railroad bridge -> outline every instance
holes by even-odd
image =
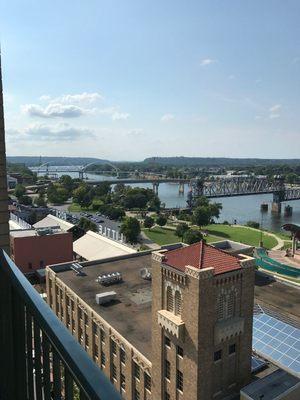
[[[208,181],[200,179],[194,179],[190,181],[191,190],[188,197],[188,204],[191,208],[195,203],[198,197],[203,196],[210,198],[215,198],[239,196],[265,194],[273,193],[273,202],[272,209],[275,211],[280,211],[281,207],[281,202],[287,201],[298,200],[300,199],[300,186],[296,187],[287,186],[282,178],[269,179],[265,177],[225,177],[223,178],[218,178]]]

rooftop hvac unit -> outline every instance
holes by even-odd
[[[115,299],[117,294],[116,293],[115,291],[108,291],[110,292],[99,293],[101,294],[96,294],[95,298],[96,302],[98,305],[105,304]]]
[[[152,279],[152,273],[151,269],[146,268],[142,268],[140,271],[140,276],[143,278],[141,279],[150,280]]]
[[[78,263],[73,263],[71,264],[71,268],[75,273],[76,271],[76,274],[81,276],[84,275],[83,271],[83,267]]]
[[[114,284],[122,281],[122,274],[119,272],[114,272],[112,273],[108,273],[100,275],[96,280],[99,283],[106,286]]]

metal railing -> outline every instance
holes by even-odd
[[[120,400],[121,397],[109,380],[91,359],[56,316],[21,272],[2,249],[0,249],[0,400],[70,400]]]

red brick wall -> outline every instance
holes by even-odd
[[[71,233],[61,233],[57,234],[40,236],[16,237],[11,237],[11,247],[12,253],[11,255],[15,263],[21,270],[24,273],[32,272],[36,270],[47,266],[53,264],[67,262],[73,260],[73,238]],[[39,263],[43,260],[43,266]],[[31,263],[32,268],[30,268],[29,263]]]

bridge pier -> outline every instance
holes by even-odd
[[[272,202],[272,206],[271,210],[273,213],[277,213],[280,214],[281,212],[281,203],[279,202]]]
[[[183,182],[179,182],[179,194],[184,194],[185,186]]]
[[[79,171],[79,179],[83,180],[84,178],[84,172],[83,171]]]
[[[158,192],[159,182],[153,182],[153,190],[154,194],[158,195]]]

